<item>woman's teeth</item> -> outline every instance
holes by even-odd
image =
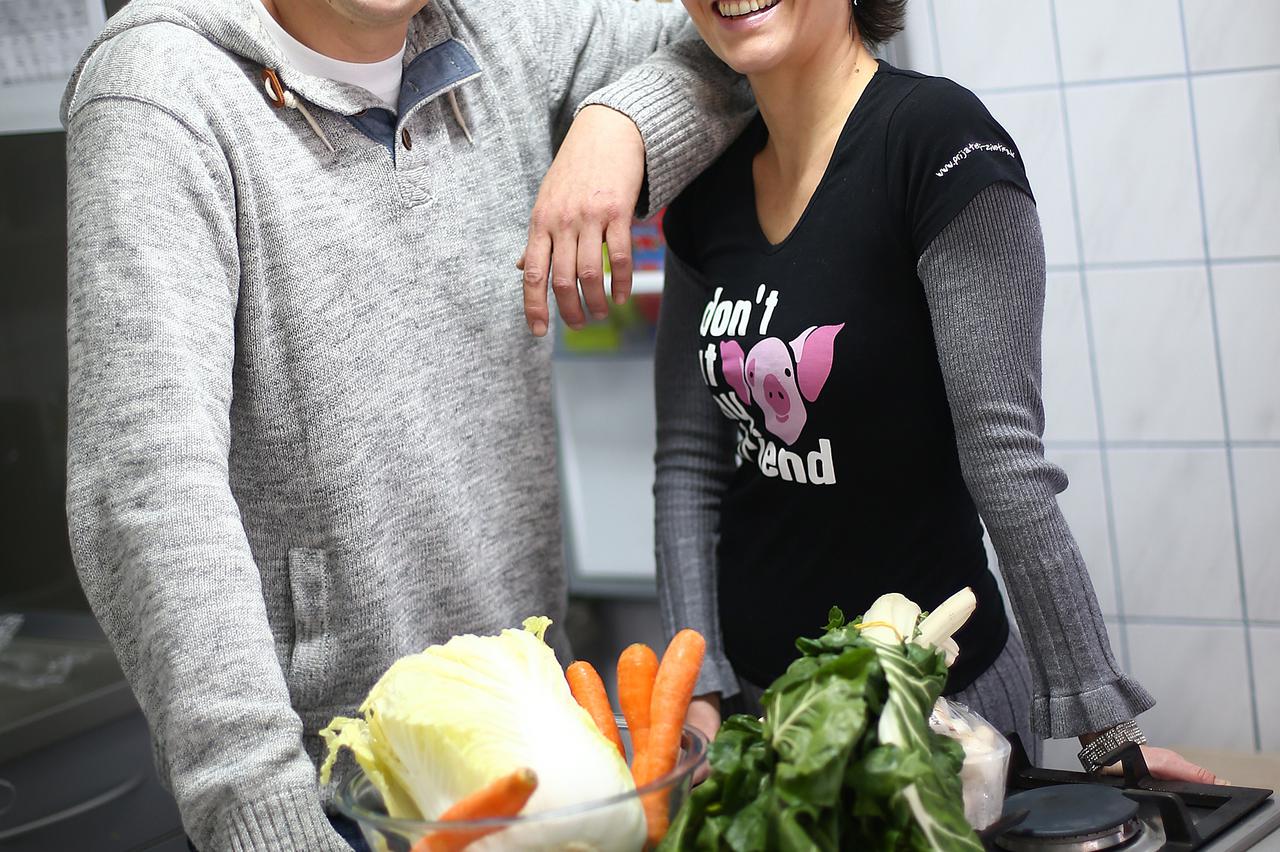
[[[740,0],[720,0],[717,4],[718,11],[724,17],[736,17],[745,15],[768,8],[776,4],[779,0]]]

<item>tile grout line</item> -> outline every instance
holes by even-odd
[[[1082,303],[1083,322],[1085,329],[1099,443],[1105,448],[1107,444],[1097,357],[1083,241],[1083,234],[1065,85],[1063,83],[1063,65],[1056,11],[1056,0],[1049,0],[1049,6],[1057,81],[1056,87],[1064,132],[1064,148],[1067,166],[1078,263],[1078,280]],[[1105,511],[1108,531],[1108,544],[1111,558],[1116,610],[1123,613],[1125,609],[1111,479],[1108,455],[1104,449],[1099,455]],[[1119,640],[1121,657],[1126,674],[1131,671],[1131,658],[1127,632],[1122,621]]]
[[[1163,623],[1185,625],[1249,627],[1256,627],[1268,629],[1280,629],[1280,619],[1272,618],[1249,618],[1178,616],[1109,614],[1104,617],[1136,624],[1151,623],[1149,624]]]
[[[1196,186],[1200,213],[1205,272],[1217,372],[1225,448],[1238,583],[1241,611],[1252,724],[1255,751],[1261,751],[1261,729],[1254,662],[1249,624],[1249,615],[1237,489],[1224,370],[1222,362],[1221,335],[1218,319],[1212,257],[1209,237],[1203,168],[1200,153],[1197,116],[1187,34],[1184,0],[1178,0],[1178,4],[1186,77],[1186,91],[1188,100],[1191,135],[1196,172]]]
[[[1267,621],[1246,621],[1238,618],[1205,616],[1141,615],[1130,614],[1109,616],[1115,620],[1140,626],[1175,625],[1179,626],[1246,627],[1253,625],[1264,626],[1273,626]]]
[[[1122,261],[1064,264],[1048,264],[1045,271],[1054,273],[1067,272],[1075,272],[1081,270],[1104,271],[1144,270],[1175,268],[1196,268],[1204,266],[1205,258],[1187,258],[1181,259]],[[1259,265],[1280,263],[1280,255],[1259,255],[1228,258],[1213,257],[1211,262],[1218,266],[1237,265]]]
[[[1280,65],[1245,66],[1221,69],[1209,69],[1200,71],[1139,75],[1088,80],[1064,81],[1059,71],[1059,81],[1051,83],[1034,83],[974,89],[978,95],[988,95],[1011,94],[1053,91],[1060,87],[1067,88],[1086,88],[1139,83],[1182,81],[1190,75],[1191,79],[1239,74],[1272,72],[1280,70]],[[1056,32],[1056,19],[1053,24]]]
[[[1049,439],[1044,441],[1044,447],[1062,450],[1223,450],[1229,445],[1225,440],[1112,440],[1104,442],[1085,439]],[[1230,442],[1230,446],[1234,448],[1267,449],[1280,449],[1280,440],[1264,440],[1239,440]]]

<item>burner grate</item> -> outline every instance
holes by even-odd
[[[1008,734],[1012,746],[1004,818],[979,834],[989,850],[1074,852],[1124,848],[1130,850],[1153,848],[1166,852],[1192,852],[1248,817],[1271,797],[1271,790],[1176,782],[1159,781],[1151,777],[1139,747],[1128,744],[1107,757],[1108,765],[1120,762],[1124,776],[1045,769],[1032,766],[1016,734]],[[1104,788],[1142,810],[1134,835],[1116,840],[1121,822],[1112,821],[1109,826],[1062,835],[1056,839],[1030,837],[1030,830],[1036,826],[1023,827],[1033,816],[1033,809],[1016,804],[1022,795],[1062,786]],[[1019,845],[1019,837],[1036,845]]]
[[[1094,784],[1068,784],[1045,786],[1015,794],[1006,801],[1006,809],[1011,812],[1025,812],[1023,819],[998,838],[996,845],[1011,852],[1039,852],[1046,849],[1055,852],[1099,852],[1119,846],[1133,839],[1143,830],[1138,818],[1139,804],[1121,791],[1109,786]]]
[[[1093,834],[1060,838],[1049,838],[1030,836],[1017,836],[1010,834],[1000,837],[995,841],[998,847],[1009,852],[1102,852],[1113,849],[1127,843],[1139,835],[1143,830],[1140,821],[1135,819],[1114,828]]]

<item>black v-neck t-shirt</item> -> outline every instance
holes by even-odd
[[[710,288],[694,356],[716,404],[737,426],[738,468],[722,499],[717,553],[719,614],[727,656],[741,677],[767,685],[796,657],[795,638],[819,633],[833,604],[853,617],[885,592],[901,592],[928,610],[967,584],[975,589],[979,609],[956,637],[962,652],[950,675],[948,692],[961,691],[989,667],[1004,647],[1009,629],[1000,592],[987,563],[979,517],[961,474],[955,435],[917,261],[934,237],[985,187],[1004,180],[1030,194],[1018,148],[972,93],[953,83],[880,64],[846,122],[824,176],[790,235],[771,245],[758,224],[751,165],[768,134],[759,116],[733,145],[670,206],[664,222],[669,249],[704,278]]]

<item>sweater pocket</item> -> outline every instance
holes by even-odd
[[[308,548],[293,548],[288,551],[288,567],[294,623],[294,643],[286,678],[293,706],[297,708],[308,708],[327,703],[329,688],[334,678],[335,639],[330,628],[330,588],[327,550]]]

